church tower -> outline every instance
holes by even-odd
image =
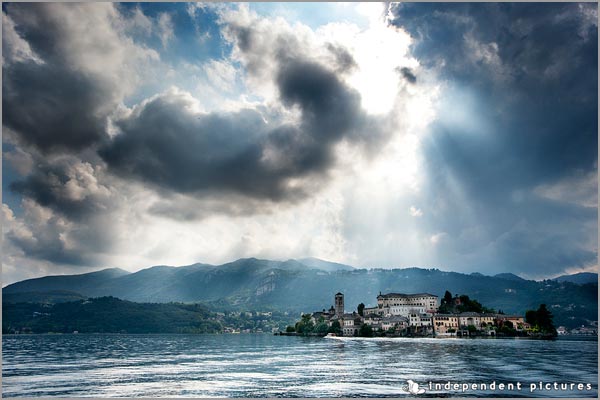
[[[335,296],[335,306],[336,316],[341,317],[343,317],[344,311],[344,295],[340,292],[338,292]]]

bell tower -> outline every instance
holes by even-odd
[[[343,317],[344,311],[344,295],[340,292],[338,292],[335,296],[335,306],[336,316],[341,317]]]

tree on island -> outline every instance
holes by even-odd
[[[320,334],[324,335],[328,332],[328,328],[329,328],[323,317],[321,316],[318,321],[317,325],[314,328],[314,332]]]
[[[361,316],[363,316],[365,306],[364,303],[360,303],[357,308],[358,314]]]
[[[545,336],[557,336],[557,332],[553,323],[553,316],[551,312],[547,309],[545,304],[541,304],[536,312],[535,310],[530,310],[526,312],[526,322],[532,326],[532,330],[541,334]]]
[[[444,296],[442,300],[442,304],[447,305],[452,305],[453,301],[452,295],[450,291],[446,290]]]
[[[460,313],[465,312],[488,313],[494,313],[496,310],[485,307],[480,303],[476,300],[470,299],[468,295],[458,295],[454,298],[450,292],[446,289],[444,296],[441,301],[440,307],[437,309],[441,313]]]
[[[333,333],[337,335],[341,334],[342,332],[341,325],[339,321],[337,320],[335,320],[329,328],[327,332],[329,333]]]
[[[362,324],[359,330],[359,336],[364,337],[373,337],[373,330],[371,326],[367,324]]]
[[[506,336],[517,336],[517,332],[514,328],[514,324],[510,321],[506,320],[501,322],[499,327],[498,332]]]
[[[480,303],[477,300],[471,299],[466,295],[459,296],[460,304],[456,308],[458,312],[465,312],[488,313],[495,313],[496,310],[485,307]]]
[[[300,334],[305,334],[312,333],[314,329],[314,325],[311,319],[311,315],[309,314],[303,314],[300,321],[296,323],[295,328],[296,332]]]
[[[450,291],[446,290],[444,296],[441,301],[440,308],[439,306],[438,311],[441,313],[450,313],[454,312],[454,301],[452,295]]]

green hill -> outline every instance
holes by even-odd
[[[148,304],[125,301],[111,297],[99,298],[47,305],[32,303],[3,303],[3,333],[9,333],[13,328],[39,333],[53,332],[58,333],[69,333],[76,331],[83,333],[210,333],[219,332],[222,327],[219,323],[210,318],[215,316],[202,305],[191,305],[167,303],[159,304]]]

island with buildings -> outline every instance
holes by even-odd
[[[288,326],[286,332],[278,333],[284,335],[344,336],[348,337],[367,336],[452,337],[500,336],[507,337],[521,336],[548,337],[556,337],[556,330],[552,323],[552,315],[543,304],[536,310],[529,310],[525,316],[505,314],[485,307],[465,295],[453,297],[447,290],[445,295],[441,300],[435,295],[427,293],[406,294],[400,293],[378,294],[376,307],[366,307],[361,302],[355,311],[346,312],[343,292],[334,295],[334,305],[329,309],[301,315],[301,319],[293,326]]]

